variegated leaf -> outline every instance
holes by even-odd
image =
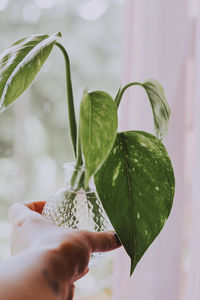
[[[13,44],[0,55],[0,110],[2,111],[15,101],[29,86],[32,82],[40,70],[42,66],[48,57],[51,51],[53,46],[57,40],[62,34],[58,33],[51,36],[45,35],[31,35],[21,39]]]

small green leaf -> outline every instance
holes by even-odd
[[[170,109],[165,97],[164,89],[163,88],[158,81],[154,80],[155,79],[151,79],[146,81],[142,84],[146,91],[148,95],[151,105],[153,113],[154,119],[154,126],[156,134],[158,138],[163,139],[167,133],[170,114]]]
[[[53,46],[57,40],[61,36],[60,32],[51,36],[45,35],[31,35],[19,40],[13,44],[0,55],[0,110],[2,111],[11,104],[27,89],[34,79],[51,52]]]
[[[106,212],[118,236],[131,259],[131,275],[134,270],[138,262],[144,253],[159,233],[169,215],[172,205],[174,193],[174,174],[170,159],[164,146],[158,138],[148,133],[137,131],[130,131],[126,132],[118,133],[113,149],[101,168],[95,175],[95,180],[97,191]]]
[[[159,139],[163,139],[167,133],[170,114],[170,109],[165,97],[164,89],[163,88],[159,82],[153,79],[149,79],[143,83],[136,82],[132,82],[128,84],[118,91],[115,101],[117,106],[118,107],[121,101],[123,95],[126,90],[130,87],[136,85],[142,86],[146,91],[148,95],[151,105],[153,113],[154,121],[154,126],[156,134]]]
[[[83,153],[85,159],[86,169],[85,186],[87,186],[89,178],[99,169],[107,157],[113,146],[116,137],[117,125],[117,110],[116,105],[111,96],[105,92],[99,91],[94,92],[90,93],[85,92],[81,103],[80,114],[80,136]]]

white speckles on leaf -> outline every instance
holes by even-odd
[[[148,146],[144,143],[142,143],[140,144],[144,147],[146,147]]]
[[[117,148],[116,146],[113,150],[113,154],[115,154],[117,150]]]
[[[160,216],[160,220],[161,224],[163,224],[164,225],[167,219],[166,217],[162,216]]]
[[[115,182],[119,174],[120,169],[121,165],[121,161],[120,161],[116,168],[115,168],[112,180],[112,186],[116,185],[115,184]]]
[[[135,266],[146,250],[160,232],[170,212],[173,198],[173,191],[170,186],[174,186],[173,171],[170,160],[164,147],[158,139],[154,136],[144,132],[139,132],[129,131],[118,134],[114,148],[123,145],[122,150],[118,148],[115,155],[111,154],[99,172],[100,182],[95,180],[98,194],[108,213],[110,218],[118,231],[117,234],[125,241],[123,245],[131,257],[132,261],[132,271]],[[120,168],[119,173],[116,180],[114,175],[117,171],[116,167],[120,160],[123,164]],[[128,153],[128,159],[126,159]]]

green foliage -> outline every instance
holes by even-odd
[[[88,181],[93,174],[98,170],[105,160],[110,152],[113,146],[116,137],[117,129],[117,109],[115,103],[110,95],[104,92],[100,91],[94,91],[96,92],[89,93],[85,92],[81,103],[80,114],[80,136],[86,168],[85,186],[87,187]]]
[[[49,37],[48,35],[32,35],[21,39],[13,44],[7,49],[4,51],[0,57],[0,110],[4,110],[8,106],[14,102],[29,86],[35,78],[44,63],[48,57],[51,51],[53,46],[57,40],[61,36],[60,32]]]
[[[156,134],[162,140],[167,133],[168,126],[170,114],[170,109],[165,97],[164,89],[163,88],[158,81],[154,80],[155,79],[151,79],[149,80],[144,82],[142,86],[144,87],[148,95],[151,105],[153,113],[154,121],[154,126]]]
[[[5,109],[19,97],[30,85],[46,60],[55,44],[62,52],[65,59],[69,122],[72,142],[76,159],[76,166],[80,167],[85,161],[86,173],[83,172],[79,179],[75,171],[71,179],[72,185],[76,184],[78,189],[83,188],[87,189],[90,177],[94,174],[98,194],[106,212],[122,243],[131,259],[131,274],[144,253],[159,233],[169,215],[172,205],[174,193],[174,178],[173,169],[167,152],[160,140],[166,135],[170,116],[170,110],[162,87],[158,81],[151,79],[143,83],[133,82],[119,89],[114,102],[110,95],[102,91],[84,92],[80,110],[79,135],[77,135],[77,129],[72,87],[69,57],[65,49],[57,40],[61,36],[59,33],[49,37],[48,35],[33,35],[20,40],[7,49],[0,57],[0,85],[1,111]],[[134,85],[138,85],[144,88],[149,98],[153,113],[155,130],[158,138],[146,132],[134,131],[117,133],[117,109],[127,88]],[[75,149],[78,144],[78,150]]]
[[[143,83],[135,82],[130,83],[125,86],[121,89],[120,88],[118,92],[115,99],[116,104],[118,107],[120,103],[123,95],[127,88],[134,85],[138,85],[144,88],[149,98],[152,109],[154,120],[154,126],[156,134],[158,138],[163,139],[167,133],[169,121],[170,113],[170,109],[165,97],[164,89],[158,81],[153,79],[149,79]]]
[[[69,124],[70,131],[73,148],[75,156],[76,158],[77,154],[76,146],[77,142],[77,126],[75,113],[74,104],[73,94],[71,78],[70,62],[68,54],[66,50],[60,43],[56,43],[56,45],[61,51],[64,56],[65,61],[66,77],[67,97],[68,110]]]
[[[174,193],[174,176],[172,166],[166,150],[162,143],[154,136],[145,132],[133,131],[118,133],[114,146],[106,161],[95,177],[95,181],[98,194],[105,209],[119,238],[124,246],[131,259],[131,274],[136,265],[146,250],[160,232],[171,210]]]

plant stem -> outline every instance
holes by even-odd
[[[78,137],[78,145],[77,154],[77,158],[76,165],[78,166],[82,166],[83,164],[82,154],[80,141],[80,137]]]
[[[138,82],[134,82],[130,83],[125,86],[120,90],[119,90],[115,99],[115,102],[117,106],[117,108],[119,107],[122,97],[124,93],[127,88],[134,85],[138,85],[143,86],[143,84]]]
[[[76,186],[77,184],[77,178],[80,171],[79,172],[79,168],[83,165],[83,162],[81,148],[80,137],[78,134],[78,140],[77,157],[75,166],[75,170],[72,175],[71,182],[71,186],[73,187],[76,182]],[[82,175],[79,179],[78,186],[78,188],[84,187],[84,183],[85,171],[84,172],[83,170]]]
[[[75,158],[77,155],[76,151],[77,135],[77,126],[75,112],[74,105],[73,94],[71,78],[70,63],[68,54],[65,48],[59,43],[55,43],[55,44],[62,52],[64,56],[65,61],[66,75],[66,80],[68,107],[68,111],[69,123],[71,138],[74,152]]]
[[[116,102],[119,96],[121,89],[121,85],[120,88],[118,90],[114,101]]]
[[[78,169],[74,171],[71,178],[70,184],[72,189],[76,191],[77,190],[81,190],[79,189],[84,188],[84,182],[85,174],[85,170],[80,170],[77,168]]]

